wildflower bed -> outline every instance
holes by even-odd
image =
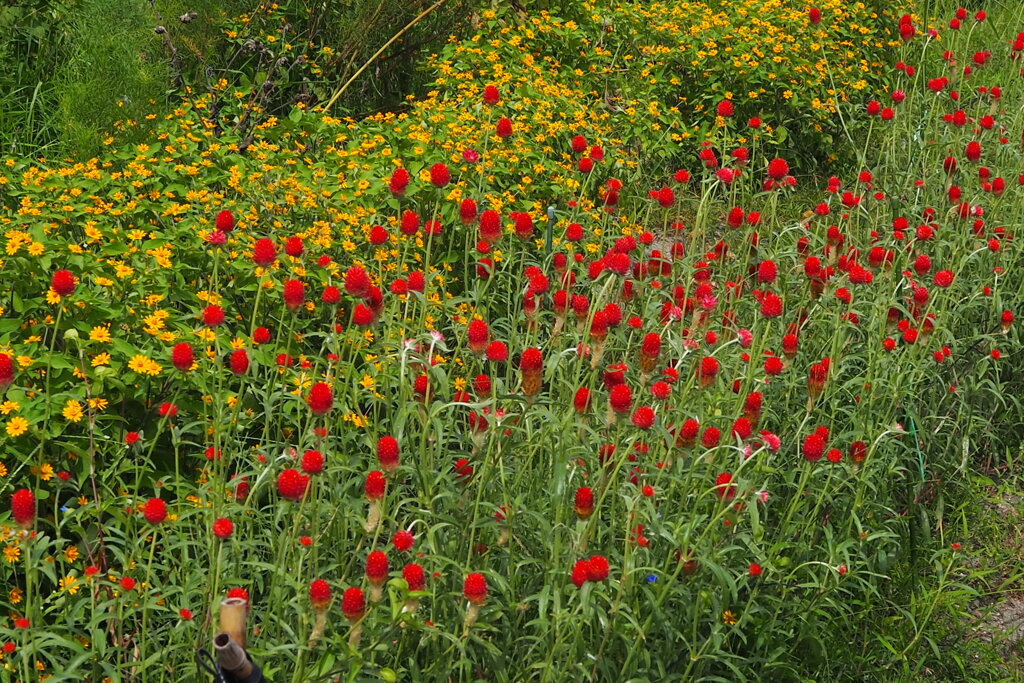
[[[0,177],[6,238],[0,298],[0,472],[12,505],[4,530],[4,667],[21,679],[174,680],[195,674],[194,649],[209,642],[221,596],[243,596],[251,611],[250,650],[272,680],[336,679],[788,680],[843,664],[830,643],[857,636],[865,610],[899,608],[887,591],[897,566],[935,572],[940,590],[958,582],[964,530],[943,521],[942,487],[978,450],[996,451],[1019,412],[1018,331],[1022,130],[1019,13],[993,23],[968,13],[930,35],[918,20],[833,3],[788,9],[767,1],[732,14],[702,5],[587,5],[576,20],[484,14],[480,34],[436,56],[437,89],[405,111],[354,122],[300,109],[241,141],[200,102],[157,129],[153,141],[80,163],[11,159]],[[829,139],[849,138],[858,169],[810,191],[795,164]],[[759,66],[758,42],[783,33],[824,60]],[[696,96],[686,89],[693,61],[706,64],[738,38],[751,46],[724,68]],[[934,604],[905,607],[917,630],[877,670],[917,657]],[[685,36],[688,23],[720,31],[725,48]]]

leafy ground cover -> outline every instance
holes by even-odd
[[[228,90],[189,100],[143,142],[79,162],[10,158],[0,176],[5,241],[0,298],[0,483],[11,502],[4,530],[4,672],[21,680],[158,680],[195,676],[194,648],[208,642],[224,594],[245,597],[255,626],[249,647],[272,680],[767,680],[992,677],[990,662],[943,656],[946,611],[984,592],[965,524],[949,524],[946,498],[980,457],[1016,452],[1020,419],[1018,229],[1024,182],[1020,10],[949,13],[939,24],[843,3],[785,5],[768,1],[744,4],[583,4],[577,17],[482,12],[477,36],[451,42],[431,61],[435,88],[404,111],[352,121],[304,106],[277,120]],[[815,158],[855,159],[853,170],[814,183]],[[248,115],[260,120],[250,133],[232,125]],[[837,639],[863,645],[839,652]]]

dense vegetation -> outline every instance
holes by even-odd
[[[903,13],[885,3],[751,1],[740,3],[569,3],[564,7],[439,5],[373,61],[380,46],[432,6],[345,5],[357,21],[329,22],[304,3],[213,3],[201,18],[184,6],[91,3],[19,7],[1,78],[16,84],[0,132],[12,154],[0,169],[4,245],[0,318],[0,484],[11,504],[4,520],[3,671],[17,680],[164,680],[196,676],[195,649],[209,642],[223,595],[244,596],[251,611],[250,651],[272,680],[876,680],[992,680],[1003,673],[992,659],[975,657],[951,617],[981,590],[963,493],[978,461],[1012,464],[1021,435],[1019,224],[1024,201],[1024,33],[1020,8]],[[78,60],[102,53],[104,72],[91,84]],[[454,19],[458,36],[430,43]],[[413,75],[421,42],[433,52]]]

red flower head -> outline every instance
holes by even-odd
[[[166,518],[168,513],[166,503],[162,500],[158,498],[151,498],[145,504],[143,508],[143,514],[146,520],[152,524],[161,524]]]
[[[227,539],[233,534],[233,524],[231,520],[227,518],[219,518],[213,523],[212,528],[213,534],[220,539]]]
[[[194,360],[192,347],[188,343],[182,342],[175,345],[172,350],[172,363],[177,369],[183,372],[188,371],[193,364]]]
[[[757,563],[751,563],[748,568],[749,575],[755,578],[762,576],[763,571],[762,567]]]
[[[825,439],[816,432],[807,436],[803,442],[802,451],[804,458],[811,462],[817,462],[823,455],[827,444]]]
[[[581,154],[587,150],[588,144],[584,136],[580,135],[574,136],[571,141],[571,148],[574,153]]]
[[[468,346],[471,352],[478,354],[483,353],[487,348],[489,341],[489,329],[487,323],[482,320],[474,320],[469,323],[467,331],[468,342]]]
[[[590,517],[594,510],[594,495],[592,489],[588,487],[580,487],[575,491],[574,505],[574,509],[577,515],[582,519],[586,519]]]
[[[761,303],[761,312],[764,317],[770,318],[779,317],[782,313],[783,307],[781,298],[773,293],[769,292],[763,296]]]
[[[511,137],[513,134],[513,125],[511,120],[506,117],[501,117],[496,126],[496,133],[500,138],[505,139]]]
[[[234,216],[230,210],[222,210],[216,215],[215,222],[215,229],[221,232],[226,233],[231,232],[235,226]]]
[[[396,438],[392,436],[386,435],[379,438],[377,445],[377,455],[379,463],[382,469],[389,472],[395,470],[399,465],[399,445]]]
[[[320,579],[312,581],[309,587],[309,599],[315,610],[321,611],[327,608],[331,600],[331,588],[327,581]]]
[[[217,305],[209,305],[203,309],[201,316],[204,324],[210,327],[215,327],[221,324],[225,321],[225,314],[222,308]]]
[[[774,158],[769,162],[767,171],[769,178],[777,181],[781,180],[789,174],[789,166],[787,162],[780,158]]]
[[[498,341],[493,341],[487,347],[485,355],[488,361],[493,362],[505,362],[508,358],[508,352],[507,347],[504,342]]]
[[[278,479],[278,488],[279,492],[282,497],[290,500],[299,501],[305,497],[309,482],[309,477],[300,473],[299,471],[293,468],[287,468],[280,473]]]
[[[384,496],[386,488],[386,480],[383,472],[374,470],[367,474],[364,484],[364,494],[367,499],[371,501],[380,500]]]
[[[655,415],[653,409],[647,406],[640,406],[634,413],[632,417],[632,421],[635,426],[641,429],[649,429],[654,425]]]
[[[414,544],[415,539],[412,533],[406,530],[400,530],[395,533],[393,537],[392,542],[396,550],[403,552],[411,550]]]
[[[589,412],[591,406],[591,397],[589,389],[585,387],[581,387],[577,391],[574,398],[574,409],[579,413]]]
[[[460,219],[464,225],[469,225],[476,220],[477,214],[477,205],[474,200],[467,198],[461,201],[459,209]]]
[[[734,107],[731,101],[727,100],[723,100],[718,103],[716,110],[717,115],[723,117],[730,117],[734,115]]]
[[[982,153],[982,149],[980,143],[976,141],[970,141],[965,148],[965,155],[969,161],[976,162],[980,160]]]
[[[11,498],[11,506],[12,516],[17,524],[23,529],[27,529],[31,528],[34,522],[36,514],[36,503],[34,495],[29,489],[20,489],[13,494]]]
[[[488,590],[486,579],[480,573],[471,573],[465,578],[463,592],[466,599],[472,603],[478,605],[482,605],[487,598]]]
[[[943,270],[936,273],[933,279],[934,284],[939,287],[946,288],[952,285],[954,278],[952,271],[947,270]]]
[[[366,295],[371,285],[370,279],[364,268],[357,266],[352,266],[346,273],[344,279],[344,287],[347,293],[352,297],[361,298]]]
[[[295,279],[290,279],[284,282],[283,291],[283,299],[287,308],[292,311],[296,311],[303,305],[305,298],[305,287],[303,282]]]
[[[539,348],[531,347],[523,351],[520,361],[520,368],[523,373],[538,373],[542,371],[543,367],[543,357]]]
[[[703,357],[696,370],[697,377],[703,387],[711,386],[719,370],[719,364],[716,358],[710,357]]]
[[[407,583],[410,591],[423,591],[425,588],[425,574],[423,568],[419,565],[414,563],[410,563],[403,568],[402,576]]]
[[[430,179],[432,184],[439,188],[444,187],[450,183],[451,179],[450,171],[446,165],[442,163],[435,163],[430,169]]]
[[[519,212],[514,215],[514,229],[517,236],[521,239],[525,240],[531,238],[534,232],[534,225],[531,215],[525,212]]]
[[[496,211],[488,209],[481,214],[479,227],[480,237],[483,241],[489,244],[493,244],[499,241],[502,235],[502,231],[500,215]]]
[[[500,101],[500,97],[498,89],[495,85],[486,85],[483,92],[483,103],[490,105],[496,105]]]
[[[366,563],[366,576],[370,583],[376,586],[382,585],[387,578],[389,571],[387,555],[382,551],[377,550],[369,553]]]
[[[622,414],[628,413],[631,409],[632,403],[632,394],[630,388],[625,384],[618,384],[611,387],[609,395],[609,405],[615,413]]]
[[[402,214],[400,221],[400,229],[403,234],[410,235],[414,235],[419,231],[420,223],[420,218],[415,212],[408,210]]]
[[[588,580],[596,582],[604,581],[608,578],[610,568],[607,560],[604,556],[594,555],[588,561]]]
[[[360,588],[354,587],[350,587],[343,593],[341,606],[342,612],[346,619],[351,622],[355,622],[362,618],[365,612],[365,597],[363,592]]]
[[[817,25],[821,23],[822,15],[820,9],[816,7],[811,7],[808,12],[808,18],[809,22],[813,25]]]
[[[715,482],[717,495],[724,500],[730,500],[735,497],[737,489],[733,483],[733,478],[731,474],[726,472],[718,475]]]
[[[571,573],[571,581],[577,588],[581,588],[589,578],[590,566],[590,562],[587,560],[580,560],[575,563]]]
[[[14,368],[13,359],[7,354],[0,353],[0,390],[4,389],[12,383],[14,379]]]
[[[333,406],[333,393],[330,387],[326,383],[318,382],[312,386],[306,401],[314,415],[323,415],[329,412]]]
[[[325,461],[323,454],[319,451],[310,449],[306,451],[302,457],[300,467],[305,474],[314,475],[323,472]]]
[[[296,258],[300,257],[304,252],[304,244],[302,239],[297,236],[293,236],[286,239],[285,246],[285,253],[289,256]]]
[[[249,368],[250,362],[247,353],[244,349],[235,349],[229,357],[229,363],[232,373],[236,375],[241,375],[246,373]]]
[[[861,463],[866,459],[867,453],[867,445],[862,441],[855,441],[850,445],[848,454],[850,459],[855,463]]]
[[[59,296],[70,296],[75,290],[75,279],[73,274],[67,270],[58,270],[53,274],[51,282],[51,287]]]
[[[389,181],[389,190],[393,196],[400,196],[404,194],[410,181],[410,173],[404,168],[396,168]]]

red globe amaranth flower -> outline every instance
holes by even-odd
[[[225,233],[231,232],[235,226],[235,220],[231,211],[226,209],[221,211],[216,215],[215,222],[215,230]]]
[[[352,314],[352,323],[360,327],[365,327],[373,324],[375,317],[373,311],[364,304],[360,303],[354,307]]]
[[[194,362],[193,348],[188,343],[182,342],[175,345],[172,350],[172,364],[180,371],[185,372],[190,369]]]
[[[403,568],[402,574],[403,578],[407,583],[410,591],[423,591],[425,588],[425,574],[423,568],[419,565],[415,563],[410,563]]]
[[[244,349],[236,349],[230,356],[229,362],[232,373],[236,375],[240,375],[244,374],[248,371],[250,363],[247,353]]]
[[[506,117],[501,117],[496,126],[496,134],[503,139],[507,139],[513,135],[513,125],[511,120]]]
[[[293,468],[287,468],[280,473],[278,477],[278,488],[280,495],[284,498],[295,501],[300,501],[305,497],[308,487],[309,481],[309,477],[300,473],[299,471]]]
[[[851,461],[855,463],[863,463],[867,456],[867,445],[862,441],[856,441],[850,444],[848,455]]]
[[[293,236],[286,239],[285,246],[285,253],[289,256],[296,258],[300,257],[305,252],[303,239],[297,236]]]
[[[478,573],[471,573],[465,579],[463,589],[464,596],[470,602],[477,605],[482,605],[486,599],[488,594],[488,588],[486,580],[484,576]]]
[[[331,305],[335,305],[340,301],[341,293],[339,289],[333,285],[329,285],[324,288],[321,297],[321,301],[326,304]]]
[[[653,409],[647,406],[640,406],[634,413],[632,417],[633,424],[638,428],[646,430],[651,428],[654,424],[655,416]]]
[[[76,287],[74,275],[70,271],[61,269],[55,272],[52,277],[51,282],[51,287],[59,296],[70,296],[74,292]]]
[[[630,388],[624,384],[616,384],[610,389],[609,396],[609,405],[614,412],[618,414],[625,414],[631,411],[632,405],[632,393]]]
[[[451,179],[450,171],[446,165],[442,163],[435,163],[430,169],[430,180],[433,185],[440,188],[446,186],[450,183]]]
[[[201,316],[204,324],[210,327],[217,327],[225,321],[225,314],[222,308],[218,305],[208,305],[203,309]]]
[[[260,238],[253,244],[252,259],[257,266],[264,267],[270,266],[277,258],[277,252],[273,241],[268,238]]]
[[[764,317],[769,318],[774,318],[782,315],[783,307],[781,298],[773,293],[769,292],[763,296],[761,303],[761,312]]]
[[[756,578],[761,576],[763,572],[762,566],[756,563],[751,563],[748,568],[748,571],[751,576]]]
[[[306,450],[302,457],[300,466],[303,472],[308,475],[313,475],[322,473],[324,468],[325,460],[324,456],[319,450]]]
[[[589,578],[590,568],[590,562],[587,560],[580,560],[575,563],[571,573],[571,581],[577,588],[581,588]]]
[[[534,232],[534,223],[529,213],[521,212],[513,215],[514,223],[514,229],[517,236],[521,239],[525,240],[531,238]]]
[[[579,413],[589,412],[591,406],[591,395],[589,389],[585,387],[581,387],[577,391],[574,397],[574,409]]]
[[[816,462],[821,459],[826,447],[826,441],[819,434],[815,433],[807,436],[803,442],[802,453],[806,460],[812,462]]]
[[[331,601],[332,596],[330,586],[326,580],[318,579],[311,582],[308,593],[310,602],[316,611],[321,611],[326,609]]]
[[[702,387],[707,387],[713,384],[715,378],[719,370],[719,364],[716,358],[710,357],[703,357],[696,369],[696,375]]]
[[[125,576],[120,579],[119,583],[122,589],[126,591],[132,591],[136,586],[136,582],[132,577]]]
[[[177,415],[178,409],[175,404],[168,402],[163,402],[158,409],[158,413],[161,417],[172,418]]]
[[[359,588],[355,587],[350,587],[343,593],[341,606],[342,612],[346,619],[351,622],[355,622],[362,618],[365,613],[365,599],[363,591]]]
[[[580,487],[575,491],[574,504],[574,509],[577,515],[582,519],[586,519],[590,517],[594,510],[594,494],[592,489],[588,487]]]
[[[502,235],[502,231],[500,215],[494,210],[488,209],[483,212],[480,217],[479,228],[480,239],[490,245],[492,245],[499,241]]]
[[[933,279],[934,285],[944,288],[951,286],[954,280],[954,275],[952,271],[948,270],[943,270],[936,273]]]
[[[400,454],[399,449],[399,445],[396,438],[390,435],[386,435],[379,438],[377,445],[377,458],[382,469],[387,472],[394,471],[399,465],[399,460]]]
[[[370,583],[375,586],[380,586],[386,581],[389,571],[388,560],[386,554],[382,551],[377,550],[369,553],[366,563],[366,576]]]
[[[733,478],[731,474],[727,472],[717,476],[715,483],[716,489],[716,495],[724,500],[730,500],[734,498],[738,489],[733,483]]]
[[[389,190],[393,196],[400,196],[404,194],[410,181],[410,173],[404,168],[397,168],[392,174],[389,183]]]
[[[393,535],[392,542],[395,549],[401,552],[405,552],[411,550],[414,544],[415,539],[412,533],[406,530],[399,530]]]
[[[306,400],[307,404],[314,415],[323,415],[329,412],[333,406],[333,393],[330,387],[326,383],[318,382],[312,386],[309,394]]]
[[[282,296],[285,304],[288,309],[292,311],[297,311],[303,304],[305,300],[305,286],[303,282],[295,279],[289,279],[284,283]]]
[[[213,534],[220,539],[227,539],[233,534],[233,524],[231,520],[227,518],[219,518],[213,523],[212,528]]]
[[[143,508],[143,514],[146,520],[152,524],[160,524],[165,520],[168,514],[166,503],[162,499],[156,498],[150,498],[145,504]]]
[[[14,365],[12,357],[4,353],[0,353],[0,390],[4,389],[14,382]]]
[[[467,330],[468,346],[471,352],[478,354],[484,353],[490,340],[489,337],[489,328],[486,322],[482,320],[472,320],[469,324]]]
[[[811,7],[808,12],[808,18],[809,22],[813,25],[817,25],[821,23],[822,15],[820,9],[816,7]]]
[[[777,181],[781,180],[789,174],[789,166],[787,162],[780,158],[774,158],[769,162],[767,170],[769,178]]]
[[[29,489],[20,489],[13,494],[11,498],[11,508],[12,516],[17,524],[23,529],[28,529],[33,526],[36,514],[36,503],[34,495]]]
[[[497,104],[500,100],[500,96],[498,88],[494,85],[486,85],[484,89],[482,98],[484,103],[492,106]]]
[[[731,101],[727,100],[723,100],[718,103],[716,110],[716,115],[723,117],[730,117],[734,115],[734,107]]]
[[[608,561],[604,556],[598,555],[594,555],[588,561],[588,569],[587,576],[588,580],[596,582],[604,581],[608,578],[610,569]]]
[[[346,292],[352,297],[361,298],[366,296],[371,285],[370,279],[365,269],[359,266],[353,266],[346,271],[344,278],[344,287]]]
[[[364,496],[371,501],[377,501],[384,497],[386,489],[386,480],[383,472],[375,470],[367,474],[364,484]]]

